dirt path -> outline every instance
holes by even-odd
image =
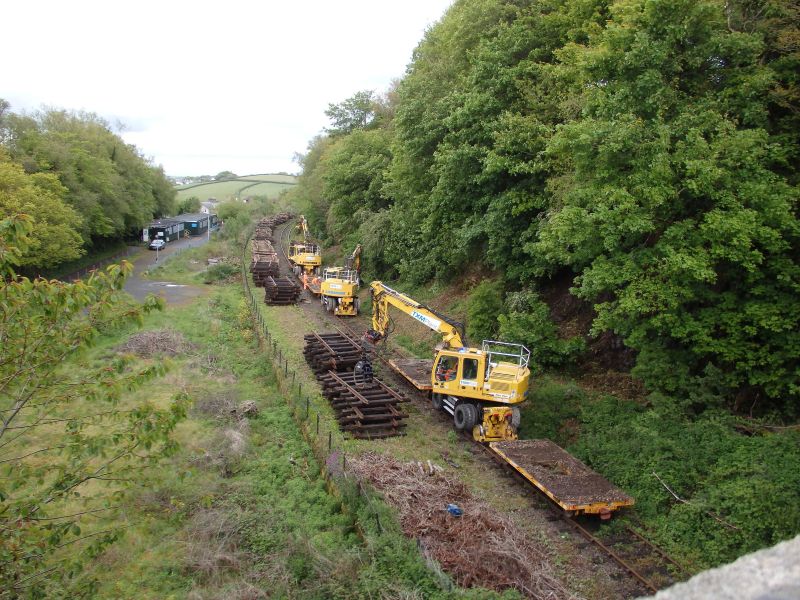
[[[208,241],[205,236],[197,237],[170,242],[165,249],[157,252],[146,249],[141,249],[134,255],[129,258],[134,266],[134,271],[126,282],[124,289],[138,300],[143,300],[148,294],[153,294],[162,298],[170,305],[175,306],[185,305],[199,295],[205,294],[209,291],[206,287],[183,284],[167,281],[160,281],[142,278],[142,274],[149,269],[163,262],[173,255],[188,249],[203,245]]]

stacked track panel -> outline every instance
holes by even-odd
[[[405,420],[409,416],[398,408],[406,399],[374,377],[366,377],[355,374],[354,367],[362,357],[363,351],[359,343],[342,333],[313,333],[305,336],[304,355],[321,385],[324,397],[329,401],[335,412],[341,431],[348,433],[352,438],[373,439],[404,435]]]
[[[352,371],[356,364],[362,357],[363,351],[359,344],[350,338],[339,333],[312,333],[304,336],[305,343],[304,350],[304,355],[309,365],[318,377],[330,370],[337,372]]]
[[[278,255],[273,246],[273,236],[274,228],[287,221],[293,216],[289,213],[279,213],[279,214],[261,219],[258,223],[253,236],[252,257],[250,268],[255,286],[262,287],[266,285],[268,277],[279,277],[280,271]]]
[[[264,281],[265,295],[265,303],[269,305],[284,305],[295,304],[299,298],[302,288],[293,280],[289,277],[285,276],[278,277],[266,276]]]
[[[266,283],[267,277],[278,277],[280,274],[280,269],[278,256],[273,247],[271,241],[254,239],[253,244],[253,256],[250,268],[253,278],[254,283],[256,287],[264,287]]]

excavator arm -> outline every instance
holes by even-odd
[[[353,252],[346,260],[346,267],[354,270],[360,273],[361,259],[360,257],[362,248],[361,244],[357,244]]]
[[[442,339],[445,345],[451,348],[461,348],[465,346],[462,325],[444,316],[439,314],[410,298],[378,281],[373,281],[370,285],[372,297],[372,329],[367,334],[368,339],[374,343],[385,337],[390,323],[389,308],[394,307],[442,335]]]
[[[307,221],[304,215],[300,215],[297,226],[297,231],[302,232],[303,236],[304,242],[308,242],[310,237],[310,233]]]

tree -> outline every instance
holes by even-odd
[[[385,196],[383,187],[384,183],[383,175],[391,160],[390,133],[382,128],[368,131],[357,130],[341,138],[329,150],[324,159],[323,190],[322,195],[329,203],[327,218],[327,230],[339,239],[353,231],[372,214],[389,206],[391,200]]]
[[[136,478],[139,471],[175,449],[169,434],[185,413],[186,399],[181,393],[162,409],[146,401],[120,408],[122,394],[165,372],[161,362],[138,363],[123,355],[95,366],[77,363],[76,358],[104,330],[139,320],[144,313],[160,306],[160,301],[152,297],[143,305],[131,304],[119,294],[131,264],[116,265],[73,284],[15,276],[15,268],[28,251],[34,224],[25,216],[0,220],[0,442],[0,596],[9,598],[82,597],[92,594],[92,581],[81,574],[81,565],[119,537],[124,529],[113,516],[125,487]],[[89,515],[111,515],[106,521],[114,524],[98,529]]]
[[[33,228],[28,238],[28,244],[18,263],[21,267],[44,268],[51,268],[63,262],[74,260],[83,254],[81,235],[77,232],[81,227],[81,218],[76,211],[64,202],[63,198],[67,191],[60,183],[55,175],[42,173],[31,175],[26,174],[21,166],[12,162],[6,152],[0,147],[0,215],[25,214],[30,215]]]
[[[95,114],[60,110],[50,110],[28,115],[9,114],[0,121],[0,138],[7,139],[7,148],[13,160],[21,164],[28,173],[48,173],[56,175],[67,191],[63,199],[82,216],[80,229],[85,245],[107,238],[117,239],[140,230],[155,216],[173,212],[175,192],[164,175],[163,170],[148,163],[134,146],[128,144],[112,131],[107,123]]]
[[[214,181],[222,181],[226,180],[235,179],[239,176],[234,173],[226,170],[219,173],[214,177]]]
[[[375,99],[373,90],[364,90],[358,92],[351,97],[338,104],[329,104],[325,114],[332,121],[332,127],[326,129],[333,135],[349,133],[357,129],[364,129],[371,123],[375,116]]]
[[[178,203],[176,210],[178,214],[189,213],[195,213],[200,211],[201,207],[200,199],[195,196],[191,196],[186,198]]]
[[[791,148],[769,133],[772,75],[761,59],[764,39],[759,35],[731,32],[719,2],[624,0],[613,5],[613,20],[589,45],[570,45],[563,54],[565,70],[582,83],[583,118],[564,125],[552,138],[546,152],[562,173],[553,176],[553,207],[539,226],[538,240],[526,249],[542,271],[567,265],[579,274],[575,294],[595,303],[594,332],[613,331],[639,352],[634,372],[652,388],[676,394],[697,410],[723,398],[735,409],[779,409],[796,416],[800,354],[800,303],[798,299],[800,228],[797,212],[798,189],[784,174]]]

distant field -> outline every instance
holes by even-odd
[[[221,201],[245,196],[260,195],[272,198],[277,197],[283,190],[288,189],[295,184],[296,178],[292,176],[265,174],[246,176],[233,180],[200,184],[193,184],[177,187],[177,197],[179,201],[196,195],[202,202],[210,197]]]
[[[292,184],[296,183],[296,177],[291,175],[267,174],[257,174],[255,175],[251,175],[243,176],[242,179],[277,182],[288,183]]]

